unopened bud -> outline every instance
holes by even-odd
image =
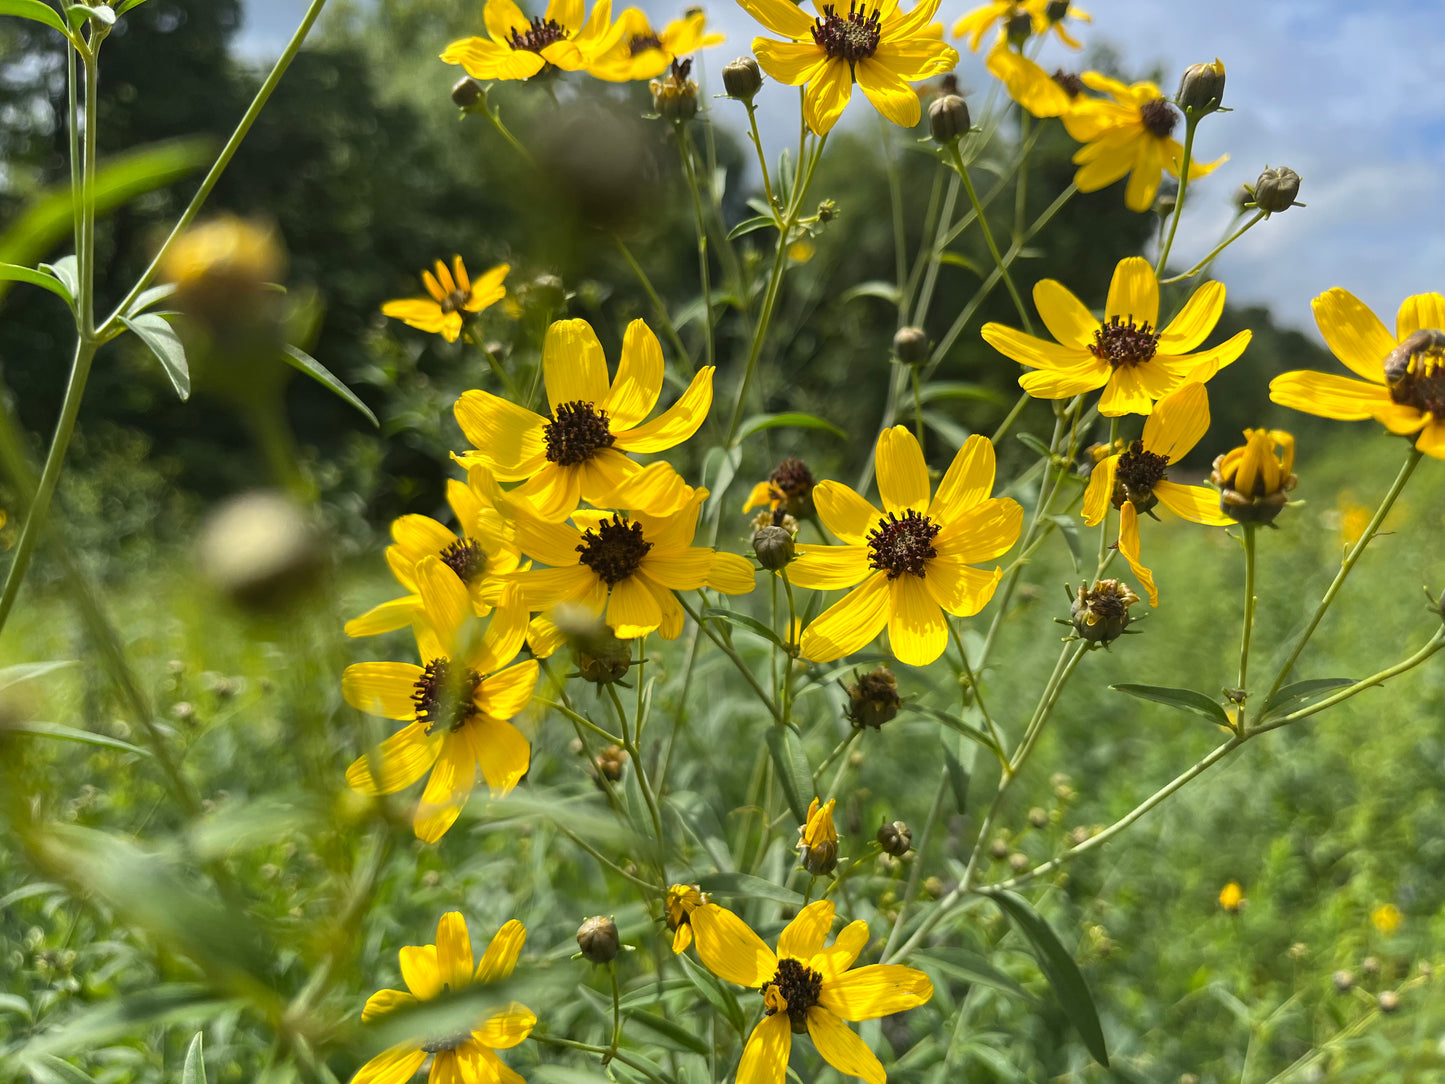
[[[1009,854],[1009,848],[1007,842],[1001,838],[996,838],[990,843],[989,850],[990,856],[996,860],[1003,860],[1007,858]]]
[[[909,365],[916,365],[927,361],[930,353],[928,336],[922,329],[914,326],[905,326],[896,331],[893,341],[893,354],[899,361]]]
[[[1021,874],[1029,868],[1030,862],[1027,856],[1020,852],[1015,852],[1009,855],[1008,862],[1010,867],[1013,872]]]
[[[1254,201],[1259,210],[1269,213],[1278,213],[1294,205],[1299,191],[1301,180],[1298,174],[1286,167],[1265,168],[1259,177],[1254,188]]]
[[[844,686],[849,698],[849,706],[844,716],[856,727],[879,729],[896,716],[902,702],[898,693],[896,677],[890,669],[881,666],[861,677],[855,673],[855,682]]]
[[[1032,15],[1025,11],[1018,11],[1007,19],[1005,30],[1008,43],[1016,47],[1021,46],[1031,37],[1033,28]]]
[[[1226,79],[1224,64],[1217,58],[1211,63],[1195,63],[1184,71],[1176,97],[1176,104],[1186,112],[1201,116],[1213,112],[1220,107]]]
[[[1347,993],[1355,986],[1355,977],[1353,973],[1345,968],[1334,972],[1332,976],[1332,981],[1337,991],[1342,994]]]
[[[461,109],[468,112],[473,111],[483,100],[483,91],[481,85],[470,77],[464,77],[453,86],[451,93],[452,101]]]
[[[1048,826],[1049,820],[1047,812],[1042,807],[1032,807],[1028,813],[1028,820],[1031,826],[1037,829],[1042,829]]]
[[[912,831],[902,820],[889,823],[884,823],[879,829],[876,835],[876,839],[885,854],[899,859],[911,849],[912,841]]]
[[[832,872],[837,867],[837,841],[823,840],[814,845],[802,847],[801,864],[808,873],[814,876],[823,876]]]
[[[655,112],[665,120],[677,123],[686,122],[696,115],[698,108],[698,86],[689,77],[691,58],[679,61],[674,59],[669,72],[664,79],[652,80],[650,84]]]
[[[1124,633],[1131,621],[1129,607],[1141,599],[1126,585],[1117,580],[1107,579],[1095,583],[1092,589],[1086,589],[1083,584],[1079,585],[1071,605],[1070,619],[1077,634],[1086,641],[1108,645]]]
[[[619,949],[619,936],[617,928],[612,918],[603,916],[595,916],[584,921],[577,931],[577,939],[582,955],[593,964],[608,964],[615,958]]]
[[[952,143],[968,133],[972,124],[967,105],[963,98],[955,94],[945,93],[936,98],[929,107],[929,119],[931,135],[937,142],[945,144]]]
[[[819,223],[825,225],[831,222],[837,218],[839,213],[836,202],[831,199],[825,199],[820,202],[817,209],[817,218]]]
[[[617,744],[608,744],[596,756],[593,766],[599,788],[603,789],[602,779],[615,784],[621,780],[625,764],[629,758],[629,754]]]
[[[722,73],[723,81],[726,92],[729,97],[750,103],[762,86],[762,73],[758,63],[752,56],[743,56],[724,66]]]
[[[1233,203],[1237,212],[1242,214],[1255,204],[1255,193],[1253,187],[1246,183],[1241,183],[1235,191],[1233,198]]]
[[[1378,1007],[1382,1013],[1389,1014],[1393,1013],[1398,1010],[1401,1002],[1397,993],[1391,990],[1387,990],[1379,993],[1377,1000]]]
[[[755,532],[752,538],[752,544],[756,557],[764,569],[777,570],[783,568],[794,559],[795,546],[792,534],[782,526],[768,525]]]

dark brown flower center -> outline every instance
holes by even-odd
[[[1171,136],[1180,116],[1173,106],[1161,96],[1144,103],[1140,110],[1142,123],[1151,134],[1160,139],[1166,139]]]
[[[1147,321],[1137,326],[1131,313],[1126,321],[1117,316],[1112,317],[1095,332],[1095,342],[1088,348],[1096,357],[1107,362],[1112,367],[1117,368],[1122,365],[1135,365],[1149,361],[1155,356],[1159,335]]]
[[[576,401],[560,404],[554,412],[554,420],[544,427],[547,460],[562,466],[572,466],[592,458],[599,451],[613,445],[615,439],[608,426],[608,416],[606,411],[595,408],[591,402]]]
[[[1052,76],[1053,81],[1059,86],[1072,98],[1076,98],[1084,91],[1085,86],[1078,74],[1058,69]]]
[[[470,292],[458,289],[451,292],[438,303],[445,314],[462,311],[471,298]]]
[[[1142,441],[1136,439],[1121,456],[1116,466],[1114,491],[1112,495],[1112,503],[1117,509],[1127,501],[1133,504],[1138,513],[1147,513],[1156,505],[1157,499],[1153,491],[1155,486],[1167,477],[1168,457],[1144,450]]]
[[[1437,420],[1445,420],[1445,332],[1434,329],[1423,329],[1410,335],[1386,358],[1385,375],[1392,401],[1430,414]]]
[[[815,43],[825,51],[830,58],[842,58],[851,64],[873,56],[879,46],[881,31],[881,9],[876,7],[869,15],[867,5],[851,0],[848,15],[839,15],[832,4],[823,5],[823,15],[816,19],[812,32]]]
[[[927,517],[909,509],[901,518],[890,512],[868,536],[869,560],[873,569],[886,572],[891,581],[906,573],[921,577],[925,575],[927,561],[937,555],[933,541],[942,528]]]
[[[524,31],[513,29],[509,43],[514,50],[521,50],[539,53],[546,47],[566,38],[568,30],[554,20],[536,16],[531,19],[528,29]]]
[[[614,514],[611,518],[588,530],[582,536],[582,543],[575,548],[581,555],[579,560],[610,586],[633,575],[653,545],[644,539],[641,525],[630,521],[620,514]]]
[[[651,50],[662,48],[662,43],[659,37],[653,33],[633,35],[628,42],[629,54],[634,57],[641,53]]]
[[[455,542],[439,553],[440,559],[466,584],[470,585],[486,569],[487,555],[479,543],[473,540],[467,539]]]
[[[806,496],[811,490],[814,484],[814,480],[810,470],[804,462],[795,457],[787,457],[770,473],[769,484],[786,497],[791,498]]]
[[[786,957],[779,960],[778,967],[772,980],[763,987],[765,1003],[765,1015],[771,1016],[780,1010],[775,997],[768,996],[770,988],[785,1002],[791,1028],[794,1033],[804,1033],[807,1029],[807,1010],[817,1003],[821,991],[822,977],[820,973],[809,968],[796,959]]]
[[[482,680],[481,675],[470,668],[453,666],[449,659],[437,658],[427,663],[420,678],[415,683],[411,697],[415,707],[416,722],[422,724],[429,736],[438,725],[444,726],[450,731],[457,731],[479,712],[474,698]]]

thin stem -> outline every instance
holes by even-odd
[[[1002,439],[1009,431],[1032,397],[1026,392],[1021,394],[1010,411],[1001,422],[990,438],[990,442],[996,447]]]
[[[616,1054],[620,1045],[622,1034],[622,1025],[620,1009],[620,988],[615,960],[608,964],[613,1006],[613,1027],[612,1040],[607,1053],[602,1057],[602,1063],[604,1067]]]
[[[945,767],[940,774],[939,781],[915,852],[913,864],[905,890],[899,901],[897,917],[893,925],[883,953],[883,960],[893,959],[892,950],[902,931],[909,906],[916,894],[921,880],[925,854],[936,822],[941,812],[943,801],[949,787],[949,773]]]
[[[98,81],[99,77],[98,50],[103,36],[97,23],[92,21],[89,51],[83,56],[85,84],[84,150],[82,163],[81,210],[81,229],[77,254],[77,271],[80,289],[78,304],[80,335],[82,339],[95,339],[94,289],[95,271],[95,181],[98,129]]]
[[[892,127],[880,113],[878,119],[886,175],[889,191],[895,262],[895,275],[898,294],[898,326],[902,327],[906,322],[907,301],[904,295],[908,277],[906,245],[906,231],[899,164],[892,147]]]
[[[609,1055],[609,1048],[534,1032],[530,1038],[539,1043],[601,1055]],[[620,1051],[611,1051],[609,1060],[615,1060],[632,1068],[657,1084],[671,1084],[671,1082],[655,1073],[645,1064]]]
[[[691,371],[692,366],[691,357],[674,324],[664,302],[655,289],[645,271],[637,261],[619,235],[614,235],[614,243],[644,290],[653,306],[663,334],[667,339],[680,361],[685,362]]]
[[[616,735],[595,724],[585,716],[560,703],[538,697],[535,702],[540,705],[559,712],[575,723],[593,732],[610,744],[623,745],[623,739]]]
[[[747,100],[743,102],[747,112],[749,121],[749,135],[757,154],[768,205],[776,211],[780,209],[774,195],[770,179],[768,164],[762,147],[756,119],[756,110],[752,101]]]
[[[1160,280],[1160,285],[1169,285],[1190,278],[1206,269],[1220,253],[1237,240],[1246,232],[1269,215],[1265,212],[1259,211],[1255,216],[1221,242],[1193,267],[1187,271],[1175,276]]]
[[[970,665],[960,636],[953,621],[946,621],[949,632],[957,650],[961,666],[969,682],[969,689],[972,693],[974,702],[978,706],[994,745],[994,751],[1002,767],[1007,768],[1007,761],[1004,757],[1002,739],[983,701],[981,687],[978,676]]]
[[[626,711],[616,690],[615,683],[609,683],[606,687],[616,710],[622,732],[622,746],[629,754],[641,793],[647,806],[659,848],[658,859],[659,867],[664,861],[666,846],[660,810],[648,778],[639,748],[633,738]]]
[[[1185,111],[1186,129],[1179,175],[1179,183],[1174,210],[1167,237],[1161,249],[1154,269],[1156,278],[1163,272],[1172,247],[1185,203],[1188,186],[1193,143],[1199,118],[1190,112]]]
[[[1237,715],[1235,722],[1236,733],[1244,733],[1246,721],[1246,703],[1249,649],[1255,613],[1256,524],[1245,524],[1243,541],[1245,553],[1245,601],[1238,676],[1236,688],[1238,692]]]
[[[507,127],[502,120],[500,114],[500,108],[493,108],[490,102],[485,102],[484,107],[481,111],[499,134],[527,165],[535,167],[535,160],[527,149]]]
[[[921,327],[930,308],[947,243],[944,237],[952,221],[961,183],[957,175],[950,177],[938,223],[933,245],[927,250],[923,265],[924,273],[921,287],[915,302],[911,323]],[[920,256],[924,257],[926,253],[920,252]]]
[[[921,447],[924,443],[925,439],[921,392],[921,383],[917,365],[909,365],[910,370],[914,404],[915,435]]]
[[[713,630],[706,625],[699,613],[692,608],[686,600],[679,597],[679,601],[684,609],[697,625],[732,662],[773,716],[775,722],[781,725],[785,722],[784,716],[772,698],[757,680],[746,663],[731,645],[726,642]]]
[[[954,164],[977,217],[981,232],[995,264],[1012,298],[1025,330],[1031,334],[1033,330],[1032,323],[1022,298],[1008,271],[1007,267],[995,241],[959,149],[959,140],[954,140],[950,145]]]
[[[715,366],[714,325],[706,224],[695,170],[692,160],[691,143],[686,134],[685,122],[676,122],[675,127],[676,141],[693,203],[697,238],[699,269],[705,320],[705,365]]]

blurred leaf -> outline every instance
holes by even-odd
[[[81,4],[71,4],[66,7],[65,11],[66,17],[72,28],[79,28],[87,19],[92,19],[108,27],[114,26],[116,16],[115,11],[106,5],[92,6]]]
[[[734,993],[722,984],[707,970],[695,962],[684,952],[675,956],[691,983],[711,1005],[725,1015],[733,1029],[741,1035],[745,1032],[746,1021]]]
[[[310,831],[325,817],[324,799],[318,796],[303,793],[294,795],[271,794],[249,802],[233,800],[219,806],[214,813],[192,822],[185,834],[184,852],[202,861],[222,858],[250,848],[272,844],[296,831]]]
[[[1047,517],[1059,530],[1069,549],[1075,572],[1081,571],[1082,547],[1077,520],[1070,516],[1060,514]]]
[[[767,429],[786,427],[801,428],[826,431],[842,438],[847,438],[847,433],[836,425],[809,414],[792,412],[794,413],[764,414],[752,415],[741,423],[734,441],[738,444],[754,433]]]
[[[635,1010],[629,1014],[628,1019],[642,1025],[668,1040],[680,1048],[699,1054],[706,1055],[711,1052],[711,1044],[686,1029],[659,1015],[645,1011]]]
[[[284,351],[284,359],[295,368],[310,376],[367,417],[373,425],[379,428],[379,421],[371,410],[343,383],[321,364],[303,351],[293,346],[287,346]]]
[[[18,664],[0,668],[0,692],[22,682],[32,680],[61,669],[77,665],[76,660],[54,660],[42,662]]]
[[[1022,896],[1009,892],[991,892],[986,894],[999,907],[1031,944],[1040,968],[1056,994],[1062,1007],[1092,1056],[1106,1069],[1109,1065],[1108,1054],[1097,1012],[1088,987],[1071,954],[1067,952],[1045,919]]]
[[[714,607],[707,607],[702,612],[703,616],[725,621],[752,632],[779,647],[784,647],[783,643],[775,633],[760,621],[745,614],[730,610]]]
[[[77,1067],[53,1055],[45,1055],[33,1061],[29,1068],[36,1080],[44,1084],[95,1084],[94,1078]]]
[[[795,165],[790,148],[784,147],[780,152],[778,165],[776,173],[777,185],[776,195],[781,204],[786,207],[790,197],[795,175]]]
[[[16,994],[0,993],[0,1012],[13,1012],[24,1016],[29,1020],[33,1020],[33,1011],[31,1006],[25,998]]]
[[[177,1020],[203,1018],[216,1015],[236,1002],[217,1000],[202,986],[190,984],[161,984],[135,990],[86,1010],[31,1040],[17,1055],[22,1061],[33,1062],[53,1053],[72,1051],[92,1051],[112,1039],[130,1037],[147,1028]]]
[[[190,396],[190,377],[183,344],[174,330],[161,315],[149,313],[144,313],[131,317],[121,316],[121,322],[141,339],[161,364],[180,399],[185,402]]]
[[[800,894],[765,879],[745,874],[730,872],[718,872],[701,877],[697,883],[703,891],[735,898],[772,900],[793,906],[802,906],[803,898]]]
[[[1192,690],[1127,683],[1110,685],[1110,688],[1142,699],[1161,703],[1178,709],[1195,713],[1226,727],[1231,727],[1231,722],[1224,710],[1218,703],[1206,695]]]
[[[1016,981],[998,969],[982,954],[965,949],[948,946],[937,946],[915,952],[914,959],[932,963],[957,980],[985,985],[1027,1000],[1032,1000],[1031,995]]]
[[[543,1064],[529,1071],[527,1079],[545,1084],[607,1084],[609,1078],[592,1071],[588,1071],[564,1066]]]
[[[42,23],[70,38],[69,31],[57,12],[41,0],[0,0],[0,16],[9,15],[28,19]]]
[[[860,297],[873,297],[882,299],[894,305],[898,304],[900,300],[899,290],[896,284],[880,280],[870,280],[858,284],[842,292],[838,299],[840,303],[846,304]]]
[[[146,0],[121,0],[121,2],[114,7],[117,15],[123,14],[141,5]]]
[[[203,1032],[197,1032],[189,1047],[182,1071],[181,1084],[207,1084],[207,1080],[204,1067],[203,1046]]]
[[[34,269],[17,265],[0,263],[0,279],[23,282],[43,288],[55,294],[72,306],[74,301],[71,291],[66,284],[54,276]]]
[[[149,751],[124,741],[97,733],[50,722],[31,721],[5,724],[0,724],[0,732],[25,734],[53,738],[104,747],[145,757],[152,755]]]
[[[941,399],[975,400],[1002,405],[1007,404],[1007,398],[996,391],[983,385],[954,381],[925,383],[920,391],[921,402],[928,403]]]
[[[78,297],[80,292],[80,286],[77,257],[73,254],[58,259],[52,264],[43,263],[39,265],[41,270],[49,273],[62,282],[73,297]]]
[[[64,893],[64,886],[50,882],[33,882],[14,890],[0,898],[0,912],[13,904],[32,897]]]
[[[1047,459],[1052,459],[1052,454],[1048,446],[1034,434],[1026,432],[1020,432],[1015,435],[1018,440],[1042,458]]]
[[[728,234],[726,239],[730,241],[760,229],[776,225],[775,219],[770,215],[761,214],[739,222]]]
[[[992,738],[983,730],[944,710],[934,707],[905,702],[902,708],[929,716],[954,731],[981,745],[992,753],[996,751]]]
[[[790,808],[800,824],[805,822],[809,805],[815,796],[811,770],[800,742],[789,726],[770,726],[766,738],[770,753],[773,759],[779,781]]]
[[[976,262],[952,251],[945,251],[938,258],[938,263],[957,266],[972,272],[982,277],[982,270]]]
[[[1266,703],[1263,713],[1257,722],[1261,723],[1270,718],[1287,714],[1306,706],[1312,701],[1323,698],[1325,694],[1353,684],[1357,680],[1352,678],[1323,678],[1304,680],[1286,685],[1275,693]]]
[[[142,312],[157,302],[166,298],[175,293],[177,287],[172,282],[148,288],[140,293],[125,315],[133,316]]]
[[[956,810],[960,815],[966,812],[970,778],[976,747],[961,734],[944,729],[939,735],[946,770],[954,797]]]
[[[967,439],[970,434],[965,428],[950,418],[940,413],[933,411],[923,411],[923,421],[941,436],[949,444],[960,447]]]
[[[702,484],[708,487],[711,493],[706,504],[710,515],[718,508],[734,478],[741,459],[741,448],[736,445],[730,449],[725,449],[720,446],[712,447],[706,454],[703,461]]]

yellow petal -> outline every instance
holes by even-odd
[[[1273,378],[1269,387],[1271,401],[1307,413],[1339,420],[1362,420],[1374,417],[1376,412],[1391,403],[1388,392],[1383,386],[1333,375],[1308,371],[1292,371]]]
[[[547,330],[543,350],[544,379],[549,402],[554,413],[563,404],[580,401],[600,405],[607,399],[609,392],[607,369],[602,347],[590,325],[581,318],[555,321]]]
[[[745,501],[742,510],[745,514],[753,508],[766,505],[771,506],[773,502],[773,493],[771,483],[766,480],[755,484]]]
[[[988,498],[994,483],[996,467],[995,453],[991,441],[979,435],[974,435],[967,438],[956,454],[942,480],[926,514],[937,522],[947,524],[958,518],[963,512]]]
[[[632,517],[643,529],[644,537],[653,544],[652,553],[657,554],[667,551],[677,551],[691,546],[696,533],[696,522],[703,502],[708,497],[708,490],[700,487],[691,491],[687,504],[676,512],[663,516],[656,516],[640,511]]]
[[[929,505],[929,478],[921,447],[911,431],[905,426],[899,425],[886,430],[880,435],[875,454],[878,486],[885,510],[891,513],[903,513],[909,509],[923,515]]]
[[[715,552],[712,558],[708,574],[707,586],[726,594],[733,595],[750,593],[756,585],[756,573],[751,563],[739,555],[722,552]]]
[[[359,758],[351,764],[346,773],[348,784],[359,793],[373,795],[394,793],[409,786],[422,777],[435,761],[439,753],[442,739],[441,735],[428,736],[423,724],[413,723],[387,739],[371,753]]]
[[[768,76],[780,83],[795,86],[805,85],[816,77],[828,60],[827,54],[811,42],[780,42],[765,38],[756,38],[753,43],[754,52],[759,63]]]
[[[809,128],[818,135],[826,135],[841,116],[849,101],[852,85],[852,75],[847,62],[839,58],[829,58],[811,81],[807,89],[804,101],[804,114]]]
[[[1019,384],[1031,397],[1047,399],[1071,398],[1076,395],[1105,386],[1111,371],[1107,363],[1100,362],[1097,366],[1084,367],[1069,371],[1055,371],[1040,369],[1025,373],[1019,379]]]
[[[418,839],[429,843],[438,841],[455,822],[475,785],[477,761],[468,738],[462,731],[447,733],[413,819],[414,830]]]
[[[1359,376],[1376,383],[1384,384],[1383,359],[1397,345],[1382,323],[1365,304],[1348,291],[1337,287],[1327,291],[1312,300],[1312,310],[1321,335],[1336,357]]]
[[[678,926],[674,934],[672,945],[672,950],[676,955],[684,952],[692,944],[692,931],[690,923],[684,922]]]
[[[917,94],[902,77],[878,60],[866,58],[856,64],[855,73],[859,85],[868,99],[883,117],[907,129],[917,125],[921,116],[921,105]]]
[[[1445,329],[1445,297],[1438,292],[1408,296],[1402,303],[1397,314],[1397,325],[1396,338],[1402,341],[1417,330],[1426,329]]]
[[[405,1046],[398,1046],[387,1050],[368,1061],[351,1079],[350,1084],[407,1084],[426,1059],[426,1050]]]
[[[1445,459],[1445,425],[1438,422],[1431,422],[1423,427],[1417,440],[1415,446],[1420,452],[1437,459]]]
[[[1145,589],[1151,606],[1158,606],[1158,593],[1151,571],[1140,562],[1140,540],[1137,512],[1132,502],[1126,501],[1121,510],[1120,523],[1120,532],[1117,545],[1118,550],[1125,558],[1136,578]]]
[[[671,464],[664,460],[658,460],[628,475],[617,487],[611,496],[610,507],[657,516],[667,516],[679,511],[689,503],[693,490]]]
[[[694,909],[691,918],[699,958],[713,973],[726,980],[745,987],[760,988],[772,979],[778,967],[777,957],[747,924],[733,912],[715,904],[706,904]]]
[[[471,598],[458,576],[436,556],[427,556],[416,567],[418,590],[423,602],[423,618],[436,633],[448,656],[453,655],[459,631],[472,616]]]
[[[530,745],[526,738],[510,723],[486,715],[474,719],[464,728],[474,756],[494,797],[505,797],[526,774],[530,766]]]
[[[642,453],[662,451],[674,447],[693,436],[706,418],[712,404],[714,367],[706,366],[699,370],[681,397],[666,411],[651,421],[616,435],[615,447],[622,450]]]
[[[851,545],[866,544],[868,533],[877,527],[882,515],[880,511],[846,485],[831,480],[822,482],[815,486],[813,493],[815,507],[826,527],[842,541]]]
[[[530,703],[538,677],[539,669],[536,660],[527,660],[488,677],[479,685],[475,699],[478,707],[490,717],[500,720],[509,719],[522,711]]]
[[[512,919],[503,925],[493,937],[477,968],[475,978],[477,983],[492,983],[508,978],[513,972],[526,938],[525,926],[518,920]]]
[[[1008,551],[1018,540],[1022,524],[1022,509],[1017,502],[1009,498],[992,498],[964,512],[935,538],[937,555],[955,558],[970,564],[990,561]]]
[[[797,558],[787,566],[787,575],[795,586],[820,590],[828,590],[853,587],[869,574],[868,551],[866,546],[828,546],[804,544],[796,546]]]
[[[779,1013],[762,1019],[752,1032],[736,1072],[735,1084],[780,1084],[785,1080],[792,1039],[787,1013]]]
[[[656,336],[640,318],[630,322],[624,335],[621,360],[612,387],[601,406],[608,413],[610,429],[615,432],[631,428],[643,421],[656,405],[663,384],[664,364],[661,347]]]
[[[1041,68],[1032,61],[1011,49],[1001,41],[988,55],[987,66],[990,72],[1003,83],[1011,98],[1039,118],[1061,116],[1070,109],[1072,102],[1067,92]]]
[[[482,1064],[484,1072],[478,1076],[477,1084],[526,1084],[525,1079],[502,1062],[500,1058],[488,1048],[478,1045],[473,1048]]]
[[[533,612],[550,609],[562,602],[576,602],[599,614],[605,606],[606,594],[605,585],[590,568],[578,565],[567,567],[522,571],[511,574],[510,579],[521,587],[525,606]]]
[[[439,56],[445,63],[461,65],[472,78],[487,81],[498,79],[523,79],[540,72],[545,64],[543,57],[529,51],[513,49],[479,37],[472,37],[451,43]]]
[[[933,994],[931,982],[922,971],[899,965],[871,965],[851,970],[823,984],[818,1004],[846,1020],[859,1021],[873,1019],[914,1008],[927,1002]]]
[[[565,644],[565,638],[559,628],[551,621],[544,617],[534,617],[528,625],[526,636],[527,645],[532,654],[540,659],[548,658]]]
[[[454,408],[456,419],[475,452],[476,457],[501,480],[511,481],[529,477],[546,462],[544,432],[546,419],[485,391],[471,390],[460,396]]]
[[[980,332],[984,340],[1001,353],[1024,365],[1039,369],[1063,371],[1073,374],[1096,370],[1101,366],[1107,371],[1108,366],[1083,347],[1058,345],[997,323],[987,323]]]
[[[1226,290],[1223,284],[1212,280],[1195,290],[1178,314],[1169,323],[1160,335],[1157,345],[1158,352],[1168,354],[1185,354],[1197,348],[1215,327],[1223,311]]]
[[[972,616],[982,611],[994,594],[1003,574],[1000,568],[989,570],[973,568],[957,557],[938,557],[929,561],[928,573],[923,582],[930,596],[938,605],[951,614],[963,617]]]
[[[427,1084],[469,1084],[462,1075],[458,1054],[457,1050],[445,1049],[435,1053]]]
[[[391,535],[397,546],[408,561],[414,564],[429,556],[436,556],[459,540],[452,531],[431,517],[415,514],[410,514],[396,518],[391,525]]]
[[[479,673],[483,674],[498,670],[513,660],[521,649],[527,635],[530,613],[522,601],[521,589],[516,584],[506,584],[482,638],[480,645],[470,650],[467,656],[467,664]]]
[[[861,1078],[869,1084],[885,1084],[887,1078],[881,1063],[863,1041],[832,1012],[817,1004],[807,1010],[807,1029],[815,1045],[826,1062],[843,1075]]]
[[[663,639],[671,641],[676,639],[681,633],[684,621],[684,613],[680,603],[675,595],[671,591],[660,589],[656,592],[662,612],[662,620],[658,632]]]
[[[848,970],[866,945],[869,937],[868,925],[862,920],[856,920],[840,931],[833,945],[822,950],[813,956],[808,965],[821,974],[825,982]]]
[[[1038,282],[1033,289],[1033,299],[1040,316],[1051,335],[1064,346],[1086,349],[1093,345],[1101,324],[1071,291],[1055,280],[1046,279]]]
[[[738,0],[742,7],[769,30],[792,39],[810,39],[814,21],[797,6],[784,0]]]
[[[858,650],[875,638],[888,622],[890,597],[889,582],[884,573],[874,573],[870,578],[812,621],[803,632],[799,646],[801,655],[808,660],[819,663],[832,661]]]
[[[1140,257],[1127,257],[1117,265],[1111,281],[1106,304],[1105,321],[1117,316],[1122,320],[1133,320],[1138,327],[1146,323],[1157,326],[1159,299],[1157,280],[1149,263]]]
[[[491,37],[501,45],[509,41],[513,30],[524,31],[528,29],[529,20],[513,0],[487,0],[483,13],[484,23]]]
[[[941,609],[929,593],[922,578],[906,572],[891,582],[891,610],[888,623],[889,639],[893,654],[902,662],[917,666],[925,666],[935,661],[947,647],[948,639],[947,625]]]
[[[630,576],[612,585],[606,616],[606,621],[619,639],[630,639],[643,636],[655,630],[661,624],[661,608],[656,598],[639,577]]]
[[[421,946],[406,946],[399,950],[399,961],[401,973],[408,988],[414,996],[421,1000],[431,1000],[440,994],[442,986],[435,945]]]
[[[673,551],[662,554],[649,553],[643,560],[638,572],[665,589],[684,591],[695,590],[707,585],[713,562],[714,551],[701,547],[690,547],[680,551]],[[753,577],[752,565],[748,565],[747,581],[751,584]]]
[[[387,1013],[402,1009],[409,1009],[418,1006],[418,1000],[411,994],[391,989],[384,989],[374,994],[367,1000],[362,1013],[362,1022],[370,1022]]]
[[[1201,486],[1181,485],[1165,478],[1154,485],[1153,492],[1161,503],[1171,511],[1185,519],[1205,525],[1227,525],[1235,521],[1220,511],[1219,495],[1215,490]]]
[[[616,507],[621,503],[616,499],[616,492],[642,469],[632,460],[615,448],[603,448],[577,466],[581,479],[580,492],[582,499],[595,506]]]
[[[559,523],[568,518],[577,508],[583,497],[584,472],[581,464],[564,465],[548,462],[528,480],[508,492],[508,500],[514,504],[525,504],[532,516],[549,523]]]
[[[349,704],[361,711],[396,720],[410,720],[416,717],[411,695],[422,674],[422,668],[415,665],[396,662],[369,662],[350,665],[344,672],[342,686],[343,696]]]
[[[454,910],[443,915],[438,923],[436,947],[438,967],[442,983],[453,992],[458,992],[471,984],[474,966],[472,948],[464,917]]]
[[[390,318],[400,319],[408,325],[430,333],[438,333],[443,326],[445,314],[436,302],[425,298],[413,298],[386,302],[381,308],[382,314]]]
[[[889,32],[885,29],[885,38],[871,60],[887,69],[905,82],[915,82],[948,72],[958,65],[959,57],[956,50],[942,42],[936,32],[942,28],[935,23],[933,29],[911,38],[900,39],[895,31],[891,40],[886,40]],[[914,12],[925,12],[927,5],[920,3]]]
[[[1137,142],[1129,181],[1126,187],[1125,200],[1126,207],[1137,213],[1145,213],[1152,207],[1160,185],[1164,169],[1164,158],[1162,149],[1158,140],[1146,138]],[[1191,177],[1195,174],[1191,168]]]
[[[1149,363],[1139,368],[1146,373],[1151,369],[1165,367],[1175,372],[1183,372],[1188,379],[1204,382],[1210,379],[1221,369],[1232,363],[1240,357],[1252,339],[1252,331],[1244,330],[1215,346],[1192,354],[1173,356],[1159,354]]]
[[[1123,365],[1113,371],[1099,401],[1098,409],[1102,415],[1110,417],[1132,414],[1149,415],[1152,410],[1152,401],[1140,378],[1139,366]]]
[[[1190,452],[1209,429],[1210,417],[1207,393],[1202,383],[1192,382],[1185,384],[1176,391],[1158,401],[1144,425],[1142,439],[1145,450],[1165,457],[1171,463],[1177,462]]]
[[[501,1012],[495,1014],[473,1033],[477,1041],[491,1049],[508,1049],[515,1046],[527,1038],[536,1025],[538,1019],[531,1010],[520,1004],[514,1002]]]
[[[1109,140],[1107,135],[1100,140],[1088,145],[1075,155],[1074,160],[1082,164],[1074,178],[1074,184],[1083,192],[1096,192],[1114,183],[1126,175],[1134,165],[1133,148],[1127,144],[1119,145],[1120,139]],[[1093,154],[1084,153],[1092,150],[1098,150]]]
[[[824,899],[808,904],[785,927],[779,937],[777,955],[780,959],[790,957],[805,963],[822,949],[833,922],[835,911],[832,901]],[[818,799],[814,799],[815,807]]]
[[[1097,526],[1105,517],[1111,504],[1115,486],[1115,476],[1119,455],[1111,455],[1096,465],[1091,472],[1084,499],[1082,512],[1087,526]]]

